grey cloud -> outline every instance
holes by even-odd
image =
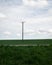
[[[17,5],[21,5],[22,4],[22,0],[0,0],[0,5],[3,6],[8,6]]]

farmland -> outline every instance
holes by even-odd
[[[0,40],[0,65],[52,65],[52,40],[22,40],[24,41],[20,40]],[[30,45],[35,44],[37,43],[37,46],[23,46],[24,43],[25,45],[28,44],[32,44]],[[22,46],[14,46],[16,45],[20,45],[21,43]],[[13,46],[10,46],[11,43]],[[38,44],[42,44],[42,45],[40,45]],[[44,44],[46,44],[46,45],[43,45]],[[49,44],[51,45],[47,45],[48,44]],[[5,47],[5,45],[6,45],[6,46]]]
[[[32,44],[30,45],[37,44],[52,44],[52,39],[44,39],[42,40],[0,40],[0,45],[18,45],[22,44],[20,45],[29,44],[27,45]]]

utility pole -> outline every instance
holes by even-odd
[[[22,22],[22,41],[24,38],[24,22]]]

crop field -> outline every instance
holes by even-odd
[[[28,47],[22,46],[24,47],[20,46],[22,47],[18,46],[19,47],[14,46],[10,47],[11,46],[0,46],[0,65],[52,65],[52,46],[26,46]]]
[[[0,45],[28,45],[41,44],[52,44],[52,39],[45,39],[43,40],[0,40]]]
[[[52,40],[0,40],[0,65],[52,65]],[[18,45],[17,47],[16,45]],[[12,45],[14,45],[12,46]],[[23,45],[25,45],[23,46]],[[27,45],[26,44],[27,44]],[[36,45],[37,44],[37,45]],[[11,46],[10,46],[11,45]],[[25,46],[26,45],[26,46]],[[31,45],[32,45],[32,46]]]

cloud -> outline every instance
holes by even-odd
[[[0,5],[3,6],[11,6],[15,5],[13,6],[19,5],[23,4],[22,3],[21,4],[22,0],[0,0]]]
[[[48,14],[51,15],[52,15],[52,8],[51,8],[48,10]]]
[[[27,23],[29,23],[30,24],[31,23],[33,24],[38,23],[36,24],[41,23],[47,23],[52,21],[52,16],[48,16],[46,17],[37,17],[29,18],[25,19]]]
[[[7,35],[11,35],[11,32],[7,31],[5,31],[4,34]]]
[[[52,29],[47,29],[43,28],[45,29],[42,28],[40,29],[38,29],[37,32],[39,34],[47,34],[45,35],[49,34],[52,34]]]
[[[48,32],[52,34],[52,29],[49,29]]]
[[[26,16],[28,11],[27,10],[25,7],[21,6],[17,7],[9,7],[9,8],[5,10],[6,15],[7,13],[8,20],[12,21],[16,20],[15,21],[19,20],[17,21],[22,20],[22,18]]]
[[[40,29],[39,31],[38,29],[38,33],[41,34],[48,34],[48,31],[44,29]]]
[[[21,36],[21,34],[19,33],[15,34],[18,36]]]
[[[5,17],[7,16],[2,13],[0,13],[0,18],[7,18]]]
[[[30,33],[35,31],[32,29],[27,29],[26,28],[25,33]]]
[[[48,1],[46,0],[36,0],[38,1],[32,0],[23,0],[23,4],[27,6],[38,7],[42,7],[40,8],[47,6],[48,5]]]
[[[46,7],[48,5],[48,1],[46,0],[36,0],[38,1],[32,0],[23,0],[23,4],[25,5],[17,6],[16,5],[14,6],[15,5],[9,6],[2,6],[4,7],[0,6],[1,7],[0,9],[1,13],[0,16],[0,22],[1,20],[0,25],[0,29],[1,33],[0,31],[1,35],[0,33],[0,38],[7,38],[5,37],[10,38],[22,39],[21,38],[21,34],[22,30],[21,26],[22,28],[22,24],[19,22],[25,21],[24,26],[24,35],[26,36],[24,38],[28,37],[26,38],[35,38],[33,39],[38,38],[47,38],[51,37],[52,32],[51,28],[52,30],[52,16],[50,16],[52,12],[52,11],[49,7],[47,8],[43,8],[41,7]],[[41,8],[43,9],[38,9]],[[7,14],[7,19],[6,17]],[[4,33],[2,32],[5,31]],[[35,7],[37,8],[34,8]],[[3,19],[4,18],[6,19]],[[40,29],[41,28],[43,29]],[[49,34],[51,35],[48,35]]]

